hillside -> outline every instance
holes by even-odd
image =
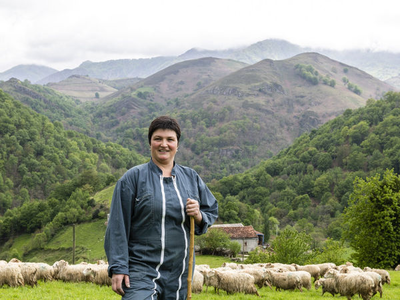
[[[393,169],[398,175],[400,171],[399,157],[400,141],[400,93],[389,92],[383,99],[377,101],[369,99],[366,107],[351,110],[347,109],[344,113],[316,129],[297,138],[294,143],[269,160],[263,161],[253,168],[243,173],[226,177],[209,185],[218,199],[220,211],[218,219],[222,222],[252,224],[256,229],[265,233],[285,228],[288,224],[300,231],[305,231],[313,236],[315,244],[327,237],[338,240],[342,237],[342,225],[341,214],[348,205],[349,197],[353,190],[353,182],[356,177],[364,178],[384,173],[385,169]]]
[[[0,89],[9,94],[15,99],[19,101],[36,112],[46,116],[52,121],[58,121],[62,123],[65,128],[79,131],[90,135],[92,133],[90,117],[88,113],[79,107],[80,101],[69,96],[60,93],[50,88],[43,86],[31,84],[25,81],[23,82],[14,78],[4,82],[0,82]]]
[[[34,83],[43,78],[49,76],[58,72],[57,70],[45,66],[31,65],[18,65],[4,72],[0,73],[0,80],[6,81],[12,78],[18,79],[22,81],[27,80]]]
[[[68,78],[57,83],[51,83],[47,84],[47,86],[59,92],[72,97],[78,99],[83,102],[90,101],[95,101],[111,94],[118,90],[103,82],[104,81],[86,76],[73,75]]]
[[[0,89],[0,240],[2,245],[12,237],[24,233],[41,233],[32,248],[38,247],[44,238],[49,238],[65,225],[93,220],[105,215],[105,207],[103,203],[97,204],[91,199],[91,195],[113,183],[128,169],[135,165],[145,162],[147,159],[135,152],[113,143],[104,143],[77,132],[64,129],[60,121],[50,122],[48,118],[35,112],[7,94]]]
[[[315,53],[309,53],[296,56],[290,59],[278,61],[266,60],[256,64],[242,68],[205,86],[202,81],[192,80],[189,89],[185,90],[186,80],[181,92],[176,89],[183,78],[187,78],[186,65],[190,63],[200,63],[203,59],[174,65],[146,79],[126,90],[122,90],[103,99],[95,109],[94,120],[102,120],[96,124],[98,129],[126,147],[132,147],[143,154],[148,152],[147,142],[144,134],[150,121],[157,114],[171,114],[181,122],[183,129],[182,146],[177,158],[179,162],[193,166],[208,180],[243,171],[255,165],[261,160],[268,158],[289,145],[304,132],[308,132],[342,113],[349,108],[353,109],[363,106],[368,98],[379,98],[386,92],[394,88],[357,69]],[[295,65],[310,66],[317,74],[317,85],[302,77]],[[342,80],[344,77],[362,92],[357,94],[349,89]],[[324,83],[325,78],[334,83],[334,87]]]
[[[207,57],[211,57],[236,60],[248,64],[253,64],[265,59],[281,60],[290,58],[301,53],[310,52],[316,52],[360,69],[368,73],[381,80],[385,80],[392,77],[397,76],[400,72],[400,54],[381,51],[359,50],[353,50],[339,51],[328,49],[321,49],[305,48],[288,42],[284,40],[274,39],[267,39],[244,47],[232,49],[218,50],[210,50],[193,48],[178,56],[145,58],[139,59],[129,59],[113,60],[102,62],[96,62],[86,61],[76,68],[72,69],[66,69],[41,79],[37,83],[42,84],[46,84],[50,82],[58,82],[67,78],[73,75],[80,75],[103,79],[114,79],[132,77],[144,78],[156,73],[165,68],[179,62]]]

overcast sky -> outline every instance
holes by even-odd
[[[301,46],[319,47],[337,49],[367,48],[374,51],[385,50],[400,53],[400,1],[395,0],[209,0],[26,0],[0,0],[0,73],[20,64],[35,64],[48,66],[58,70],[75,68],[88,59],[94,62],[126,58],[145,58],[157,56],[177,56],[194,47],[212,50],[241,47],[272,38],[282,39]]]

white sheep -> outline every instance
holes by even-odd
[[[372,278],[365,274],[356,272],[352,273],[340,273],[335,270],[330,269],[325,275],[326,278],[334,278],[337,292],[342,296],[346,296],[348,300],[350,300],[354,295],[359,294],[363,300],[368,300],[372,297],[374,286],[374,282]]]
[[[239,264],[235,263],[224,262],[222,266],[223,267],[227,267],[233,269],[238,269],[238,265]]]
[[[266,268],[254,267],[252,268],[248,268],[237,270],[239,272],[246,273],[254,277],[254,283],[259,287],[257,288],[261,288],[264,286],[266,279]]]
[[[204,282],[204,278],[203,274],[198,271],[195,268],[193,275],[192,288],[192,292],[195,293],[201,293],[203,289]]]
[[[335,296],[338,292],[336,288],[335,278],[320,278],[319,280],[315,281],[315,288],[317,291],[319,287],[322,286],[322,297],[326,291],[331,294],[333,295],[331,296]]]
[[[302,284],[299,275],[294,272],[275,272],[271,270],[267,270],[266,278],[266,282],[271,288],[271,286],[275,286],[277,291],[281,289],[286,290],[292,290],[299,289],[302,293]]]
[[[36,266],[29,264],[22,263],[18,264],[15,264],[20,267],[22,276],[23,276],[24,282],[25,285],[29,285],[32,287],[37,286],[37,270]]]
[[[320,277],[320,267],[317,265],[313,265],[311,264],[307,265],[303,265],[291,264],[295,267],[296,271],[305,271],[309,272],[314,279],[314,281],[319,279]]]
[[[82,273],[85,279],[85,281],[90,281],[98,285],[103,286],[103,285],[110,286],[112,285],[111,279],[108,275],[108,265],[106,264],[100,264],[98,265],[94,265],[86,266],[82,271]]]
[[[207,264],[202,264],[200,265],[195,265],[195,270],[199,270],[197,271],[202,272],[204,270],[209,270],[211,269],[209,265]]]
[[[24,286],[24,279],[22,275],[21,270],[19,266],[15,264],[1,264],[0,267],[0,287],[4,285],[9,285],[7,286],[13,287]]]
[[[373,292],[373,296],[377,293],[379,292],[381,299],[383,294],[382,285],[382,279],[381,275],[375,272],[371,272],[367,271],[362,274],[365,274],[371,277],[374,281],[375,286],[374,287]]]
[[[361,268],[352,266],[344,266],[339,269],[340,274],[341,273],[352,273],[356,272],[361,273],[364,271]]]
[[[311,275],[309,272],[305,271],[294,271],[293,273],[297,274],[300,278],[302,286],[306,288],[308,290],[310,290],[312,286]]]
[[[316,264],[320,269],[320,276],[323,277],[328,270],[331,269],[338,269],[335,263],[322,263],[320,264]]]
[[[296,271],[296,270],[295,266],[287,264],[277,263],[268,263],[264,265],[265,268],[280,269],[282,271]]]
[[[89,266],[87,263],[83,263],[76,265],[69,265],[69,263],[63,260],[59,260],[61,261],[58,261],[53,264],[54,272],[56,278],[65,282],[72,282],[91,281],[90,275],[86,276],[82,273],[84,269]]]
[[[50,281],[54,279],[54,268],[46,263],[31,263],[27,262],[22,264],[29,265],[30,265],[36,268],[37,270],[36,276],[38,281],[41,280],[45,281]]]
[[[368,267],[366,267],[365,266],[364,271],[373,272],[375,272],[381,275],[382,279],[382,285],[384,285],[386,283],[390,285],[391,280],[389,272],[383,269],[372,269]]]
[[[220,268],[206,269],[199,271],[203,274],[204,278],[204,283],[206,286],[206,292],[208,292],[208,287],[210,286],[214,287],[214,290],[217,294],[218,292],[218,280],[216,275],[216,271],[231,271],[233,270],[227,267],[218,267]]]
[[[217,277],[218,283],[218,291],[221,289],[227,292],[227,294],[240,293],[251,294],[255,294],[258,296],[260,296],[255,286],[254,281],[254,277],[246,273],[237,272],[233,271],[215,271]]]

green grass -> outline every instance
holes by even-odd
[[[113,193],[115,186],[116,185],[113,185],[106,188],[95,194],[94,198],[96,202],[96,203],[105,205],[108,207],[110,207]]]
[[[24,287],[12,288],[4,286],[0,290],[0,299],[47,300],[61,300],[65,299],[84,300],[120,299],[120,297],[112,291],[111,287],[102,287],[89,283],[66,283],[57,281],[51,282],[39,282],[38,286],[33,288],[29,287]],[[276,292],[275,289],[271,290],[264,286],[262,289],[258,289],[261,298],[275,300],[284,300],[333,299],[346,299],[343,297],[338,297],[337,294],[334,298],[329,294],[321,295],[321,289],[317,290],[313,288],[309,291],[305,289],[302,293],[298,291],[284,291]],[[254,295],[237,294],[231,295],[227,295],[225,291],[220,291],[219,295],[214,292],[213,288],[210,288],[206,294],[204,286],[203,292],[199,294],[192,294],[192,300],[219,300],[223,299],[232,300],[255,300],[260,298]],[[392,284],[383,286],[383,299],[394,300],[398,300],[400,293],[400,272],[389,271],[392,280]],[[379,299],[379,295],[375,295],[372,299]],[[359,299],[357,295],[353,299]]]
[[[213,268],[221,267],[224,262],[231,262],[231,260],[229,258],[220,256],[204,255],[196,255],[195,259],[196,263],[196,265],[206,264]]]
[[[101,219],[93,222],[78,224],[75,228],[76,242],[75,263],[78,263],[82,261],[90,262],[94,262],[100,259],[105,260],[106,258],[103,245],[104,243],[104,236],[106,228],[105,223],[105,219]],[[52,264],[56,261],[63,259],[71,263],[72,263],[73,231],[72,226],[67,226],[61,231],[46,245],[44,249],[30,253],[28,256],[23,258],[24,261],[36,261],[45,262]]]

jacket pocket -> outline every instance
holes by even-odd
[[[152,193],[147,192],[137,196],[136,200],[135,198],[135,207],[134,211],[133,222],[135,222],[138,227],[151,224],[154,222],[154,197]]]

